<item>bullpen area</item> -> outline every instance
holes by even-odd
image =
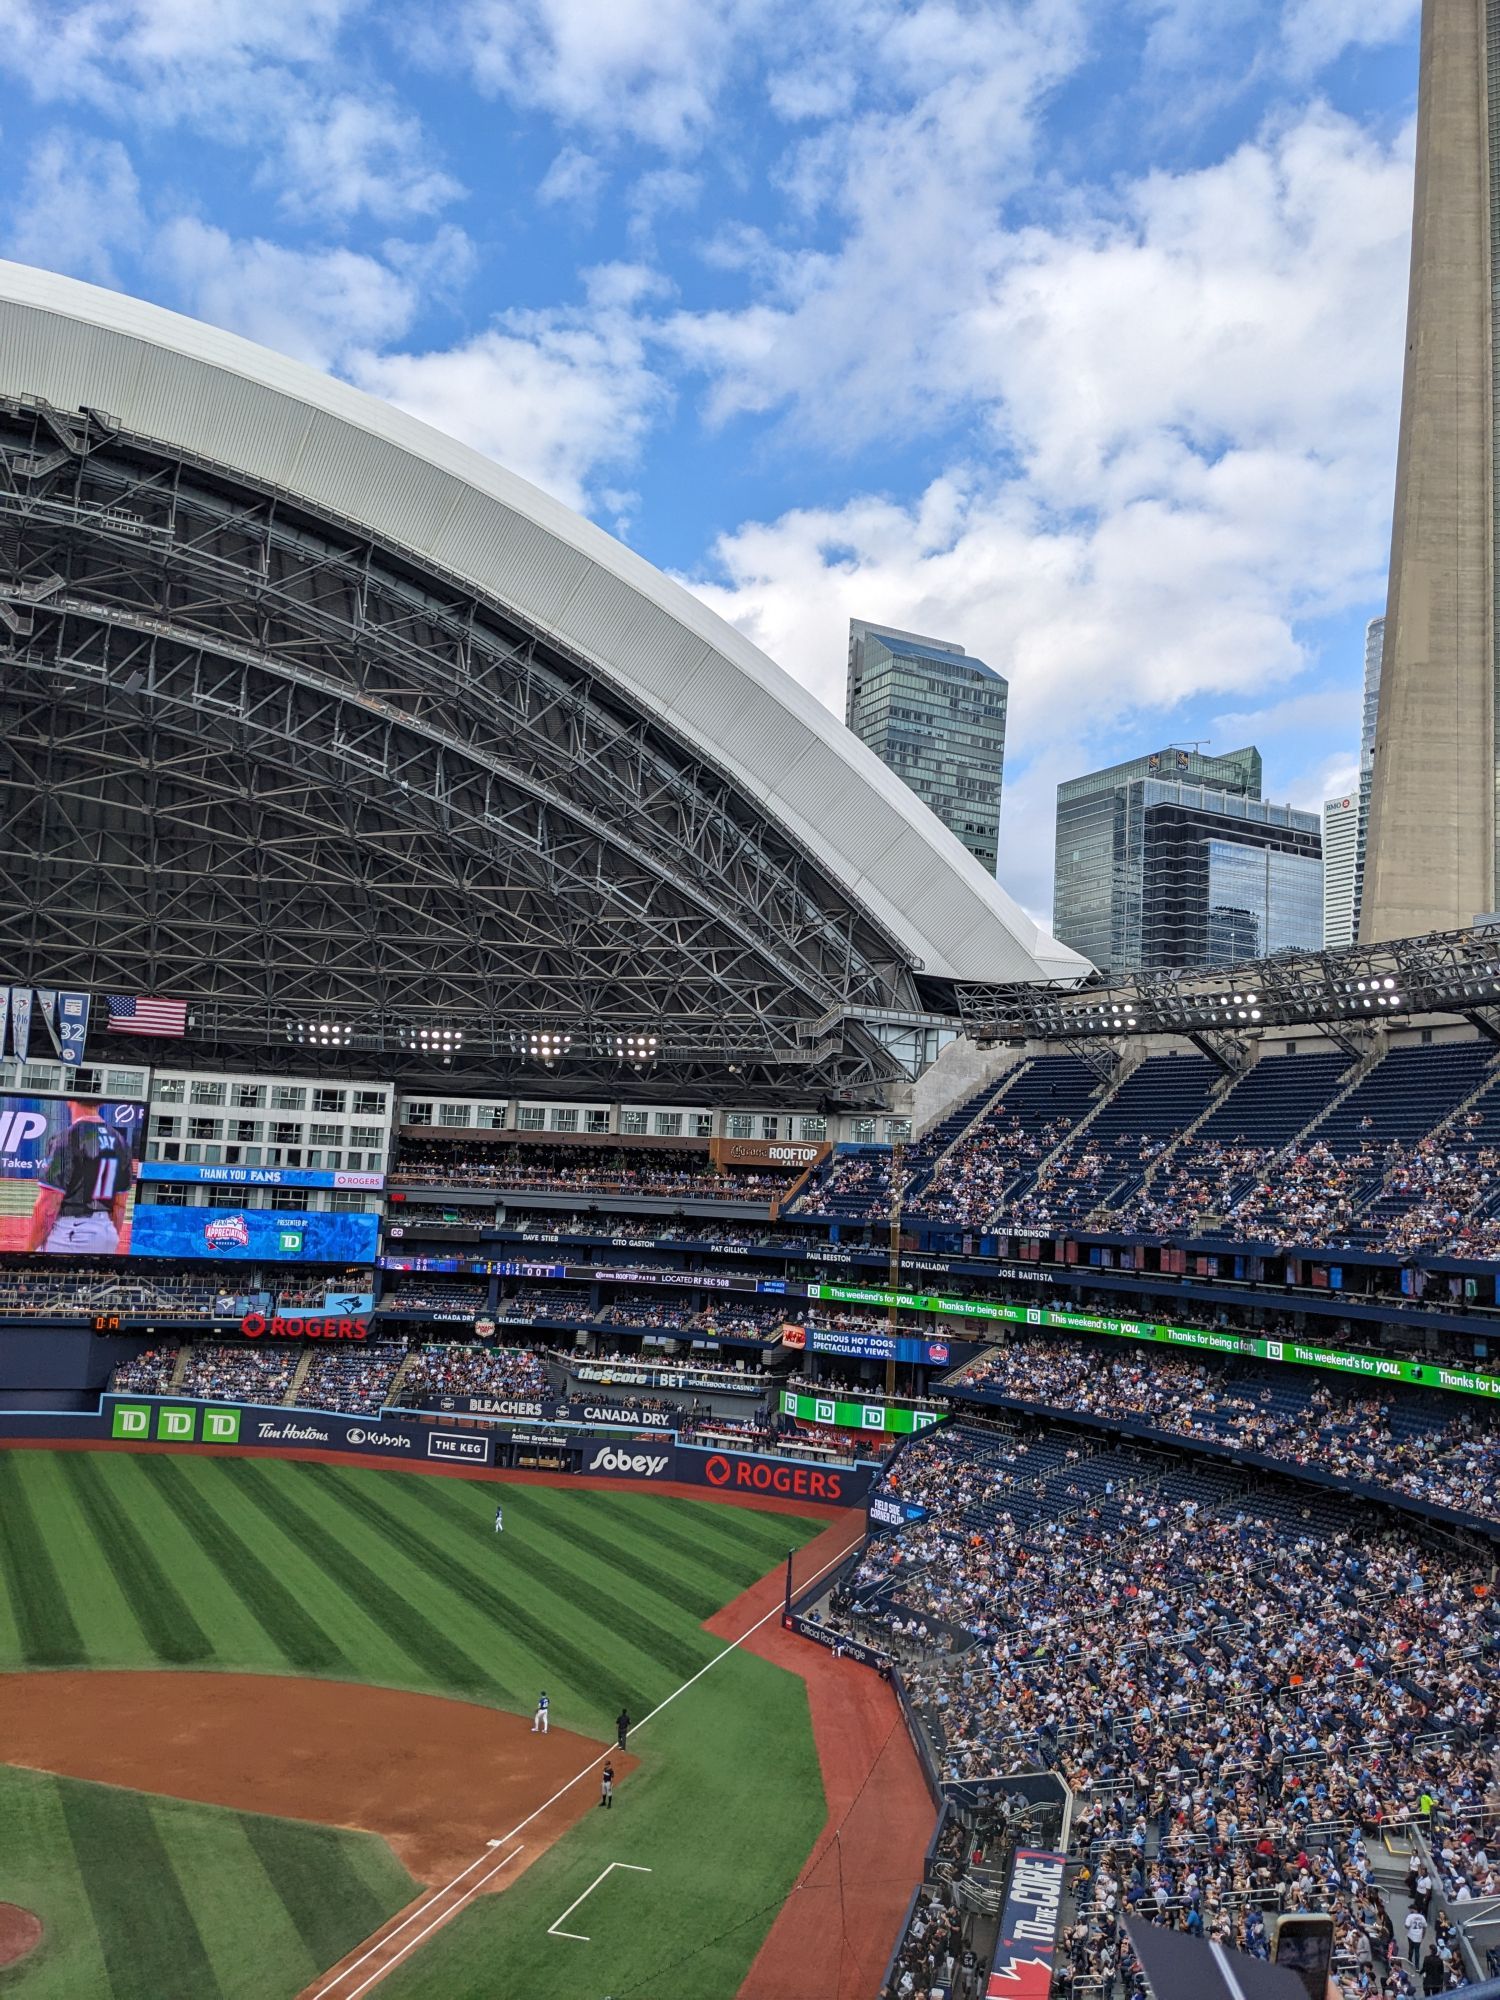
[[[742,1632],[725,1606],[822,1532],[798,1579],[857,1535],[861,1524],[631,1490],[519,1483],[198,1453],[26,1449],[0,1452],[0,1876],[0,1994],[30,2000],[109,1994],[124,2000],[355,2000],[358,1995],[703,2000],[735,1994],[825,1827],[826,1805],[804,1679],[754,1650],[776,1626],[776,1588],[748,1596]],[[613,1807],[600,1808],[600,1765],[611,1754],[617,1781]],[[613,1749],[620,1708],[633,1717],[628,1753]],[[540,1692],[549,1699],[550,1732],[532,1730]]]

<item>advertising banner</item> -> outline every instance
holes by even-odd
[[[492,1419],[525,1422],[552,1421],[555,1407],[551,1401],[531,1398],[476,1395],[429,1395],[423,1398],[412,1398],[417,1407],[431,1407],[451,1413],[478,1416]]]
[[[274,1167],[210,1166],[169,1161],[148,1161],[141,1164],[140,1179],[153,1182],[381,1191],[386,1183],[384,1173]]]
[[[897,1407],[877,1402],[865,1402],[788,1390],[781,1392],[780,1406],[783,1413],[804,1422],[872,1432],[907,1435],[927,1428],[940,1420],[937,1412]]]
[[[876,1469],[868,1465],[821,1466],[792,1459],[698,1446],[678,1445],[676,1478],[732,1493],[768,1493],[783,1497],[854,1506],[863,1504]]]
[[[869,1498],[868,1517],[871,1528],[899,1528],[926,1520],[928,1509],[916,1503],[900,1501],[889,1495],[877,1494]]]
[[[492,1464],[494,1446],[489,1434],[478,1431],[449,1431],[315,1411],[181,1401],[106,1397],[103,1407],[108,1436],[124,1442],[261,1446],[271,1449],[333,1450],[408,1462],[429,1459],[476,1465]]]
[[[0,1093],[0,1251],[95,1258],[123,1256],[140,1248],[135,1234],[137,1182],[146,1129],[146,1105],[139,1101]]]
[[[584,1452],[579,1470],[594,1477],[604,1475],[647,1480],[675,1478],[674,1464],[677,1449],[669,1439],[649,1447],[633,1448],[622,1444],[604,1443]]]
[[[942,1340],[809,1325],[805,1327],[787,1327],[783,1329],[783,1345],[807,1351],[825,1353],[851,1358],[898,1361],[905,1364],[947,1366],[951,1357],[950,1343]],[[849,1289],[813,1285],[808,1287],[810,1297],[832,1289]]]
[[[1251,1357],[1279,1364],[1331,1369],[1354,1377],[1406,1383],[1500,1400],[1500,1375],[1491,1376],[1434,1363],[1418,1362],[1364,1352],[1320,1347],[1300,1341],[1243,1336],[1214,1330],[1099,1316],[1066,1309],[1014,1305],[983,1299],[961,1298],[819,1282],[808,1286],[808,1297],[836,1304],[888,1308],[893,1303],[903,1310],[1157,1342],[1190,1349]],[[816,1344],[810,1328],[807,1345]]]
[[[988,2000],[1047,2000],[1050,1993],[1060,1917],[1066,1858],[1065,1854],[1018,1848],[1013,1861],[992,1970],[986,1991]]]
[[[149,1204],[137,1208],[131,1246],[133,1253],[141,1256],[271,1262],[371,1264],[376,1254],[379,1218],[372,1214],[321,1214],[309,1212],[209,1207],[174,1207]]]
[[[859,1664],[879,1670],[888,1665],[888,1656],[876,1649],[831,1630],[800,1615],[793,1615],[790,1627],[801,1636],[834,1652],[837,1656],[851,1659]]]
[[[630,1403],[579,1399],[563,1405],[557,1413],[559,1417],[574,1422],[639,1431],[650,1430],[671,1431],[680,1412],[648,1408]]]

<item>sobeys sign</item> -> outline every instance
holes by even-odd
[[[879,1403],[866,1403],[783,1390],[780,1401],[781,1412],[804,1422],[892,1434],[908,1434],[923,1430],[939,1421],[938,1414],[932,1411],[895,1407]]]
[[[1098,1316],[1070,1310],[1016,1305],[980,1299],[890,1291],[882,1288],[819,1283],[807,1285],[807,1298],[835,1304],[887,1308],[1125,1338],[1256,1358],[1273,1363],[1329,1369],[1348,1375],[1500,1399],[1500,1377],[1354,1350],[1319,1347],[1292,1340],[1243,1336],[1214,1330]]]

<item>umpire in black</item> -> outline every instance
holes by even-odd
[[[631,1726],[631,1720],[627,1708],[623,1707],[616,1719],[617,1747],[624,1751],[627,1747],[628,1732]]]

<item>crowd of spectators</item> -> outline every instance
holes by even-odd
[[[788,1214],[831,1214],[846,1222],[861,1222],[889,1216],[892,1207],[896,1172],[896,1155],[889,1151],[836,1157],[809,1184],[788,1208]]]
[[[117,1364],[110,1375],[110,1390],[116,1393],[139,1394],[159,1396],[168,1394],[180,1350],[176,1344],[149,1348],[130,1360]]]
[[[931,1640],[905,1678],[947,1779],[976,1781],[1031,1761],[1063,1772],[1080,1799],[1080,1840],[1125,1840],[1150,1857],[1176,1831],[1195,1844],[1302,1837],[1332,1825],[1374,1828],[1441,1808],[1450,1815],[1497,1802],[1486,1746],[1497,1728],[1494,1653],[1500,1642],[1488,1565],[1391,1528],[1363,1528],[1351,1507],[1270,1488],[1253,1493],[1231,1471],[1142,1455],[1092,1454],[1090,1440],[958,1425],[911,1443],[883,1480],[890,1493],[926,1508],[924,1520],[870,1544],[851,1589],[863,1626],[900,1633],[910,1657],[914,1619]]]
[[[512,1143],[479,1144],[446,1138],[402,1138],[390,1178],[392,1185],[625,1195],[662,1199],[769,1201],[784,1192],[793,1177],[784,1172],[719,1172],[701,1153],[663,1149],[590,1148]]]
[[[925,1509],[925,1518],[870,1543],[850,1587],[857,1629],[890,1645],[945,1780],[974,1781],[1030,1765],[1060,1771],[1079,1800],[1074,1840],[1089,1869],[1074,1962],[1108,1994],[1124,1968],[1117,1918],[1127,1909],[1263,1951],[1265,1910],[1331,1908],[1350,1975],[1376,1962],[1386,1943],[1360,1836],[1421,1816],[1454,1827],[1500,1803],[1493,1763],[1500,1633],[1487,1563],[1389,1526],[1365,1525],[1351,1506],[1270,1485],[1252,1492],[1241,1473],[1161,1455],[1098,1450],[1089,1438],[1033,1428],[959,1425],[914,1441],[884,1476],[886,1490]],[[1490,1879],[1469,1846],[1457,1865]]]
[[[267,1404],[284,1402],[303,1351],[300,1347],[280,1345],[232,1345],[202,1342],[191,1345],[175,1390],[186,1398]]]
[[[1348,1481],[1391,1490],[1391,1495],[1489,1520],[1500,1520],[1500,1421],[1487,1406],[1467,1407],[1459,1397],[1393,1388],[1363,1390],[1352,1382],[1217,1358],[1207,1359],[1100,1339],[1020,1336],[973,1359],[953,1379],[954,1385],[1000,1393],[1069,1412],[1138,1422],[1175,1437],[1210,1441]]]
[[[297,1394],[297,1406],[354,1415],[379,1415],[408,1351],[404,1343],[381,1342],[363,1346],[338,1346],[316,1349]]]
[[[451,1343],[424,1345],[412,1359],[402,1380],[402,1400],[426,1396],[474,1395],[500,1398],[541,1400],[552,1392],[543,1357],[530,1349]]]
[[[55,1258],[48,1267],[13,1265],[0,1267],[0,1316],[82,1315],[104,1313],[186,1320],[206,1318],[211,1311],[216,1288],[210,1276],[167,1272],[148,1275],[119,1261],[79,1266],[69,1260],[59,1268]]]

